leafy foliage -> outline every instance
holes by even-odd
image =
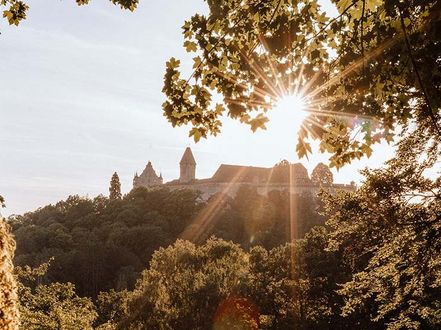
[[[97,298],[96,303],[98,315],[98,318],[96,323],[100,325],[98,329],[102,330],[106,330],[115,329],[117,324],[122,318],[124,314],[123,306],[123,302],[126,298],[128,293],[126,290],[118,291],[112,290],[105,292],[100,292]]]
[[[8,6],[8,9],[4,10],[3,13],[3,17],[7,19],[8,23],[11,25],[17,25],[21,22],[20,21],[26,18],[26,13],[29,7],[28,6],[24,1],[16,0],[1,0],[0,2],[0,6]]]
[[[323,252],[327,236],[322,229],[307,236],[305,241],[280,246],[272,250],[256,247],[247,252],[231,242],[210,238],[205,244],[197,246],[187,241],[178,240],[174,245],[156,251],[149,267],[145,270],[134,291],[129,293],[125,305],[125,315],[118,326],[122,329],[162,328],[167,329],[225,329],[229,327],[236,329],[285,329],[295,324],[297,329],[337,328],[342,329],[353,329],[354,323],[348,323],[349,318],[345,319],[339,315],[343,302],[336,292],[338,286],[335,281],[344,279],[345,273],[335,252]],[[313,262],[321,262],[322,268],[318,269]]]
[[[51,257],[55,258],[43,279],[47,282],[70,282],[75,284],[79,294],[96,298],[101,291],[131,289],[138,275],[147,265],[154,251],[160,247],[169,245],[191,228],[197,227],[197,219],[207,219],[204,217],[215,205],[218,210],[211,218],[210,226],[206,227],[200,237],[188,237],[196,242],[203,242],[212,235],[231,240],[247,248],[258,244],[271,248],[289,241],[293,238],[301,237],[313,227],[324,223],[324,218],[317,213],[319,202],[309,195],[290,195],[285,192],[273,192],[267,197],[259,195],[255,189],[245,188],[239,190],[235,198],[226,198],[220,203],[216,196],[206,203],[201,201],[198,193],[190,190],[147,189],[139,188],[120,199],[111,200],[101,196],[91,199],[72,196],[66,200],[11,219],[18,246],[15,261],[19,265],[37,266]],[[299,206],[296,212],[297,222],[291,231],[289,206],[292,202]]]
[[[315,1],[268,1],[250,0],[245,4],[238,0],[208,1],[209,15],[196,14],[183,25],[184,45],[187,51],[195,54],[193,74],[187,79],[181,77],[179,60],[172,58],[167,62],[163,90],[168,99],[163,105],[164,113],[172,125],[192,124],[190,135],[197,141],[202,137],[220,132],[221,118],[224,114],[249,125],[252,129],[265,128],[266,114],[281,97],[301,91],[310,106],[310,115],[300,131],[297,152],[301,157],[311,151],[308,139],[320,139],[320,151],[331,153],[330,164],[337,168],[372,152],[371,146],[383,140],[392,141],[395,129],[405,127],[411,120],[423,127],[430,120],[429,130],[441,137],[439,111],[441,100],[441,72],[439,68],[441,30],[439,16],[440,2],[436,0],[427,1],[417,0],[402,2],[398,0],[383,1],[371,0],[334,0],[340,15],[330,20]],[[214,104],[213,95],[221,95],[222,103]]]
[[[212,323],[212,318],[220,302],[225,299],[233,292],[240,294],[242,284],[247,273],[248,264],[245,253],[236,245],[221,241],[210,240],[202,246],[198,247],[187,241],[177,241],[174,245],[167,248],[158,250],[154,255],[149,269],[144,272],[134,291],[127,302],[127,312],[128,318],[120,325],[124,329],[160,328],[169,329],[208,329]]]
[[[88,298],[82,298],[76,295],[74,285],[70,283],[53,283],[49,285],[38,284],[39,277],[43,276],[47,271],[49,264],[47,263],[33,269],[29,267],[22,268],[18,267],[16,271],[19,279],[20,319],[20,327],[23,329],[35,330],[40,329],[54,330],[59,329],[93,329],[92,325],[97,315],[92,301]],[[32,283],[35,289],[22,283]]]
[[[440,149],[438,143],[425,140],[421,131],[417,131],[400,143],[397,157],[389,162],[387,168],[366,172],[366,183],[354,194],[343,194],[334,197],[330,196],[328,206],[334,214],[328,223],[333,229],[328,248],[340,252],[351,267],[352,279],[341,288],[340,293],[345,298],[344,315],[369,313],[373,321],[379,324],[386,324],[388,329],[435,329],[441,325],[441,307],[439,299],[441,292],[441,257],[440,252],[441,234],[441,198],[439,194],[439,178],[431,180],[426,174],[439,159]]]
[[[144,189],[133,190],[121,200],[110,200],[102,196],[91,199],[73,196],[54,205],[49,205],[38,210],[10,220],[17,242],[16,264],[35,266],[47,261],[51,257],[55,258],[43,279],[47,282],[70,282],[75,284],[80,295],[96,298],[99,292],[113,289],[120,290],[133,287],[138,273],[145,268],[153,252],[161,246],[166,246],[174,241],[202,206],[197,193],[192,191],[162,189],[151,191]]]

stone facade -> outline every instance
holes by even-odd
[[[260,194],[265,195],[274,190],[283,191],[288,191],[293,194],[302,194],[306,193],[317,194],[322,187],[332,191],[341,190],[353,191],[356,187],[354,183],[348,184],[332,184],[324,187],[312,182],[305,167],[301,163],[291,164],[285,161],[271,168],[232,165],[222,164],[210,179],[196,179],[196,162],[191,149],[187,147],[180,162],[180,178],[163,184],[162,180],[162,176],[157,177],[150,162],[142,174],[138,178],[135,174],[134,183],[134,188],[141,187],[163,186],[172,189],[192,189],[200,191],[204,200],[215,194],[220,193],[233,197],[241,186],[248,186],[256,188]]]

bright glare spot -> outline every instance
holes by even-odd
[[[267,124],[268,130],[276,131],[280,138],[286,137],[291,138],[296,136],[304,120],[308,116],[307,107],[304,99],[299,95],[289,95],[280,99],[274,108],[268,111],[267,115],[269,119],[269,123]]]

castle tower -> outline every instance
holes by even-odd
[[[138,184],[139,180],[139,177],[137,172],[136,172],[133,179],[133,188],[135,188],[139,186]]]
[[[187,183],[192,181],[196,179],[195,178],[196,162],[191,150],[190,147],[187,147],[184,153],[180,162],[180,180],[179,178],[180,183]]]
[[[152,166],[151,162],[149,161],[144,170],[139,177],[137,173],[136,173],[133,180],[133,188],[142,187],[149,187],[153,186],[160,185],[164,182],[163,181],[162,175],[158,177]]]

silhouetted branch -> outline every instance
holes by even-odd
[[[430,103],[429,97],[424,87],[421,76],[418,70],[415,59],[413,56],[410,42],[407,33],[401,8],[399,8],[401,27],[403,32],[407,50],[412,64],[413,69],[415,72],[418,82],[423,94],[426,101],[427,106],[429,109],[429,116],[431,119],[437,132],[439,137],[441,137],[441,130],[438,125],[438,122],[433,109]]]

